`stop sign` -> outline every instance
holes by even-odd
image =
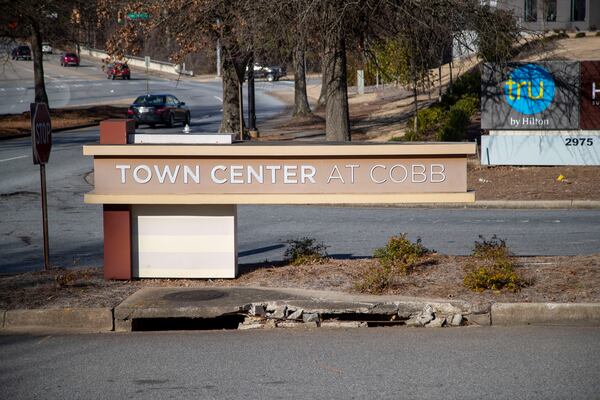
[[[43,164],[47,163],[50,155],[52,141],[51,132],[51,123],[50,114],[46,103],[30,103],[31,115],[32,137],[33,158],[34,164]]]

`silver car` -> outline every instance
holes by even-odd
[[[48,54],[52,54],[53,52],[52,46],[48,43],[42,43],[42,53]]]

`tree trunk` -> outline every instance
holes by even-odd
[[[48,104],[48,97],[46,91],[45,85],[43,64],[42,41],[40,30],[37,24],[32,24],[32,31],[31,40],[34,74],[35,102],[42,102]]]
[[[238,134],[240,131],[240,119],[238,83],[238,78],[235,66],[229,57],[224,57],[222,68],[223,105],[222,121],[219,130],[222,133],[231,133]]]
[[[320,94],[317,103],[317,107],[325,106],[326,102],[327,92],[327,87],[329,80],[329,71],[328,69],[330,64],[331,52],[328,48],[325,48],[323,52],[321,74],[322,72],[322,82]]]
[[[414,115],[413,120],[413,129],[416,134],[418,127],[418,90],[417,92],[418,84],[417,75],[415,63],[414,58],[414,51],[413,54],[412,59],[410,63],[413,88]]]
[[[326,140],[331,141],[351,141],[350,130],[348,102],[347,85],[347,71],[345,41],[342,37],[336,39],[334,44],[330,47],[332,51],[331,56],[328,60],[327,70],[329,77],[327,84],[326,99]]]
[[[311,113],[307,95],[305,63],[305,54],[303,49],[298,46],[294,49],[293,59],[294,67],[294,105],[293,116],[301,116],[310,115]]]
[[[414,132],[417,132],[418,126],[418,101],[417,86],[417,82],[413,80],[413,91],[414,105],[414,109],[413,128]]]

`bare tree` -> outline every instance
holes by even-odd
[[[75,39],[75,25],[77,21],[74,17],[79,11],[79,2],[74,0],[48,0],[44,1],[28,0],[21,0],[17,5],[14,1],[6,0],[0,0],[0,36],[29,42],[31,46],[34,71],[35,102],[49,103],[45,85],[42,46],[43,41],[69,42]]]

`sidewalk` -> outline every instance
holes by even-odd
[[[232,287],[228,288],[144,288],[135,293],[115,308],[77,308],[0,311],[0,332],[34,332],[46,330],[93,332],[189,329],[224,329],[317,328],[354,328],[388,326],[423,327],[497,326],[538,325],[600,326],[600,303],[495,303],[489,306],[457,300],[447,300],[389,296],[354,295],[339,292],[298,289]]]

